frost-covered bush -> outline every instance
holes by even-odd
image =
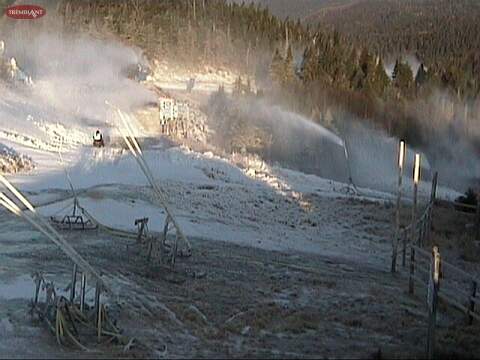
[[[13,149],[2,144],[0,144],[0,171],[3,173],[13,173],[30,171],[34,169],[35,165],[32,159],[26,155],[20,154]]]

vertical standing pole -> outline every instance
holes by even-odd
[[[95,317],[97,328],[98,339],[100,342],[101,338],[101,336],[102,330],[101,332],[102,322],[102,308],[100,300],[101,296],[101,286],[100,282],[97,282],[95,290],[95,306],[94,304]]]
[[[99,282],[97,282],[95,289],[95,298],[94,309],[96,317],[95,318],[98,323],[98,319],[100,304],[101,286]]]
[[[477,203],[476,220],[476,231],[475,238],[476,240],[480,240],[480,196],[478,196],[477,199]]]
[[[99,343],[101,341],[102,329],[102,307],[100,303],[99,305],[97,317],[97,331],[98,339]]]
[[[398,246],[400,230],[400,217],[401,203],[402,187],[402,183],[404,164],[405,159],[406,147],[405,143],[402,139],[399,144],[398,163],[398,186],[397,191],[396,212],[396,216],[395,233],[394,238],[392,242],[392,256],[391,271],[393,274],[396,270],[396,266]],[[402,255],[402,263],[405,267],[405,253],[403,250]]]
[[[416,215],[417,211],[418,186],[420,178],[420,154],[416,153],[415,156],[413,176],[414,188],[413,198],[412,217],[412,222],[411,220],[412,228],[412,240],[411,238],[412,243],[416,241],[415,240],[417,233]],[[417,243],[417,244],[420,248],[423,244]],[[420,238],[417,239],[420,240]]]
[[[84,273],[82,273],[81,280],[81,284],[80,303],[80,311],[83,313],[85,305],[86,284],[87,280],[86,279],[86,274]]]
[[[475,309],[475,302],[474,300],[476,296],[477,288],[477,282],[474,280],[472,280],[471,286],[471,290],[470,294],[471,298],[470,300],[469,309],[470,313],[468,317],[468,321],[469,325],[472,325],[473,321],[473,316],[470,314],[474,313]]]
[[[409,294],[413,295],[414,293],[414,285],[415,265],[415,249],[412,243],[412,245],[410,248],[410,265],[409,284]]]
[[[431,240],[431,234],[433,227],[433,209],[435,202],[438,183],[438,172],[435,172],[432,182],[432,184],[430,200],[429,206],[430,206],[427,217],[428,217],[427,232],[427,238],[430,244]]]
[[[406,258],[407,246],[408,232],[406,231],[404,231],[402,237],[403,248],[402,251],[402,267],[405,268],[406,264]]]
[[[38,298],[41,284],[41,279],[39,273],[35,274],[35,281],[36,287],[35,292],[34,305],[36,306],[38,302]]]
[[[344,147],[344,153],[346,161],[347,166],[348,178],[349,183],[348,184],[349,187],[353,187],[354,188],[349,190],[352,190],[355,194],[359,193],[353,180],[349,156],[349,149],[347,139],[345,135],[343,139]]]
[[[70,293],[70,302],[73,303],[75,299],[76,286],[77,272],[77,265],[75,262],[73,266],[72,277]]]
[[[438,300],[439,283],[440,273],[440,254],[437,246],[434,246],[433,249],[430,278],[428,290],[428,306],[429,314],[428,323],[427,346],[427,359],[434,359],[435,336],[436,316]]]
[[[438,172],[435,172],[434,176],[432,180],[432,186],[431,191],[430,202],[432,203],[436,200],[436,196],[438,180]]]

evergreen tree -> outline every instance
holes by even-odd
[[[293,84],[294,81],[296,76],[295,71],[295,66],[294,62],[292,49],[290,45],[287,50],[287,54],[285,59],[284,64],[283,84],[285,85],[289,85]]]
[[[416,75],[415,79],[415,83],[417,87],[419,87],[423,85],[427,80],[427,72],[423,63],[422,63],[419,68]]]
[[[284,61],[280,54],[278,47],[275,51],[270,67],[270,76],[272,81],[278,84],[282,84],[283,75],[284,71]]]
[[[382,96],[385,92],[390,84],[390,80],[387,74],[386,73],[384,64],[381,58],[378,58],[377,64],[375,68],[373,89],[378,95]]]
[[[413,86],[413,73],[409,65],[403,61],[397,60],[394,70],[393,75],[393,83],[395,87],[399,90],[401,94],[407,97],[411,95],[411,91]]]
[[[400,61],[397,59],[395,63],[394,68],[392,74],[392,79],[394,83],[397,78],[398,72],[398,70]]]

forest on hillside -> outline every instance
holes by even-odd
[[[387,38],[382,48],[377,48],[369,41],[362,46],[350,36],[318,26],[305,26],[298,21],[277,19],[268,10],[253,4],[240,4],[219,0],[160,1],[140,0],[129,2],[90,0],[80,2],[63,0],[59,8],[66,26],[72,30],[82,28],[98,34],[113,33],[123,41],[142,48],[149,58],[169,59],[193,67],[207,65],[238,69],[248,77],[254,78],[262,90],[263,97],[314,120],[326,124],[336,132],[340,126],[338,117],[326,116],[333,110],[341,109],[342,113],[368,122],[416,145],[443,147],[434,139],[447,134],[449,138],[466,137],[477,149],[480,132],[476,116],[480,107],[479,57],[471,45],[464,50],[471,55],[456,59],[462,64],[453,68],[448,61],[439,61],[426,57],[424,65],[415,74],[403,58],[398,57],[392,74],[387,74],[382,54],[393,46]],[[468,37],[459,44],[472,44],[468,38],[473,30],[467,26],[458,38]],[[445,29],[439,24],[432,24],[440,29]]]
[[[478,96],[478,83],[480,79],[480,24],[478,20],[480,16],[480,2],[472,0],[364,0],[357,2],[352,2],[350,6],[339,9],[333,8],[326,8],[322,11],[316,13],[307,20],[314,23],[320,23],[323,27],[336,30],[343,34],[350,42],[360,45],[365,46],[384,57],[388,57],[400,54],[413,54],[422,62],[426,63],[434,72],[441,73],[445,81],[455,88],[465,96]]]

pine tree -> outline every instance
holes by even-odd
[[[271,79],[274,83],[281,84],[282,84],[283,75],[284,69],[284,61],[280,54],[278,47],[275,51],[270,67],[270,75]]]
[[[379,58],[377,64],[375,68],[374,79],[374,84],[373,89],[378,95],[382,96],[385,92],[390,84],[390,80],[385,70],[384,64],[381,58]]]
[[[314,55],[313,49],[309,47],[307,47],[304,52],[301,67],[301,77],[304,83],[308,83],[314,80],[315,78],[316,59]]]
[[[397,60],[394,70],[393,75],[393,83],[395,87],[399,90],[401,94],[407,97],[411,96],[411,91],[413,87],[413,73],[409,65],[403,61]]]
[[[399,69],[399,65],[400,61],[397,59],[395,63],[394,68],[392,74],[392,79],[395,83],[395,81],[397,78],[398,73]]]
[[[422,63],[419,68],[416,75],[415,79],[415,83],[417,87],[421,87],[427,80],[427,72],[425,68],[423,63]]]
[[[287,54],[284,63],[284,67],[283,72],[284,72],[282,81],[283,85],[292,85],[295,79],[295,66],[291,46],[289,46],[287,50]]]

